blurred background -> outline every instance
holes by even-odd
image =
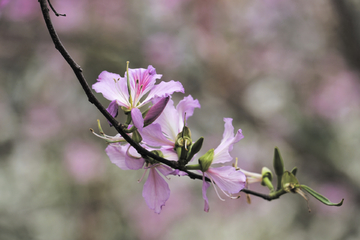
[[[297,194],[287,194],[272,202],[253,197],[251,205],[247,203],[244,193],[239,200],[219,201],[212,187],[208,191],[211,212],[204,213],[200,181],[174,177],[168,180],[172,194],[159,216],[148,208],[141,194],[144,181],[138,184],[143,171],[123,171],[111,163],[105,153],[106,143],[90,133],[89,128],[97,129],[96,120],[101,119],[106,133],[116,135],[114,129],[107,127],[106,121],[88,100],[70,68],[54,47],[44,23],[38,2],[34,0],[0,0],[0,239],[60,239],[90,240],[131,239],[290,239],[360,239],[360,209],[360,75],[360,2],[355,0],[301,1],[273,0],[149,0],[141,1],[119,0],[52,0],[53,5],[59,13],[65,13],[67,17],[57,17],[51,13],[54,25],[63,43],[77,63],[81,66],[90,85],[95,82],[100,72],[104,70],[124,75],[127,60],[132,68],[154,66],[164,81],[174,80],[182,82],[186,92],[200,101],[202,107],[187,121],[195,139],[205,136],[204,151],[219,144],[223,131],[223,117],[234,118],[234,128],[242,128],[245,138],[235,145],[232,155],[239,158],[239,166],[249,171],[260,172],[263,166],[271,168],[274,146],[279,147],[288,170],[298,166],[298,179],[335,202],[345,198],[343,207],[327,207],[310,198],[309,203],[312,213],[308,213],[307,202]],[[267,193],[266,189],[254,184],[249,188]],[[96,94],[106,107],[109,103],[101,94]],[[174,98],[176,103],[185,96],[175,93]]]

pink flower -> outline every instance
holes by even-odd
[[[234,128],[232,125],[232,118],[224,118],[225,126],[224,124],[225,129],[223,134],[223,138],[220,144],[213,152],[213,158],[210,166],[207,170],[203,172],[203,183],[202,192],[205,203],[204,207],[204,211],[209,212],[209,206],[208,199],[206,195],[207,188],[211,185],[205,181],[205,177],[208,177],[212,183],[219,187],[226,196],[230,197],[234,194],[239,193],[241,189],[245,188],[246,178],[245,174],[231,166],[225,166],[217,167],[214,165],[220,164],[227,163],[233,160],[229,152],[233,149],[233,144],[241,140],[243,137],[241,129],[240,128],[234,136]],[[218,193],[219,198],[223,200],[219,195]],[[214,187],[217,192],[215,185]]]
[[[102,93],[104,97],[111,101],[111,102],[107,110],[114,118],[117,114],[118,106],[122,107],[127,111],[131,111],[132,119],[136,119],[138,121],[144,121],[142,120],[141,112],[137,110],[155,98],[159,97],[161,98],[166,97],[175,92],[185,92],[180,82],[176,82],[172,80],[168,82],[161,82],[157,85],[155,85],[156,79],[160,79],[162,75],[160,74],[156,74],[155,68],[149,65],[147,69],[140,68],[136,69],[128,69],[128,73],[125,73],[125,77],[123,78],[118,74],[103,71],[99,76],[96,83],[92,87],[97,93]],[[127,75],[129,75],[129,87],[127,81]]]
[[[178,135],[182,130],[184,126],[184,122],[193,115],[195,108],[200,108],[199,100],[194,100],[191,95],[189,95],[179,102],[175,109],[174,103],[170,98],[169,102],[164,109],[162,113],[152,124],[145,128],[140,131],[143,141],[147,144],[155,147],[160,146],[164,148],[169,148],[173,149]]]
[[[106,148],[106,152],[112,163],[116,164],[120,168],[124,170],[137,170],[145,167],[145,173],[149,171],[148,177],[144,185],[143,192],[142,194],[147,204],[150,209],[154,210],[154,212],[159,214],[162,208],[170,196],[170,190],[168,185],[162,176],[166,177],[168,175],[173,174],[174,170],[167,166],[157,163],[152,164],[150,163],[146,163],[146,160],[139,155],[134,148],[127,144],[123,145],[119,143],[112,143]],[[164,149],[160,149],[164,156],[164,157],[168,159],[173,158],[173,154],[168,150]],[[143,146],[149,150],[153,150],[145,146]]]

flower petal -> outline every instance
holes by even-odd
[[[125,163],[128,168],[132,170],[137,170],[142,168],[145,162],[145,160],[140,156],[136,150],[136,149],[131,146],[130,146],[127,151],[125,157]]]
[[[174,142],[173,142],[168,139],[163,135],[161,126],[159,124],[155,123],[152,124],[138,131],[142,137],[143,141],[144,142],[148,145],[155,147],[167,146],[168,147],[174,147]]]
[[[139,129],[140,132],[144,125],[144,119],[143,119],[141,111],[137,108],[133,108],[131,111],[131,115],[132,119],[133,122],[135,127]]]
[[[129,94],[128,94],[126,82],[124,78],[121,78],[119,74],[111,73],[106,71],[102,71],[104,72],[101,72],[98,78],[96,83],[92,85],[92,88],[98,93],[102,93],[105,98],[111,101],[112,101],[116,100],[117,104],[128,108],[130,107],[130,104],[128,100],[129,98]]]
[[[179,116],[179,124],[180,128],[182,128],[184,124],[184,118],[186,112],[186,120],[191,116],[192,116],[195,109],[196,108],[201,108],[201,107],[198,100],[194,100],[191,95],[189,95],[179,102],[176,108],[177,111]]]
[[[157,119],[154,123],[158,123],[161,127],[161,131],[165,134],[165,136],[173,142],[175,142],[178,134],[182,129],[179,128],[179,116],[177,111],[174,106],[174,102],[171,98],[162,113]]]
[[[205,178],[203,173],[203,179],[202,194],[204,201],[204,210],[205,212],[209,212],[209,206],[208,199],[206,194],[208,187],[209,189],[210,183],[206,181],[205,182]]]
[[[154,212],[159,214],[166,201],[168,200],[170,195],[170,191],[169,187],[167,183],[163,178],[157,171],[155,168],[150,168],[150,170],[148,178],[144,185],[142,195],[144,198],[147,204],[150,209],[154,210]]]
[[[112,143],[114,144],[109,144],[105,150],[105,151],[109,158],[112,163],[117,165],[120,168],[124,170],[129,170],[128,166],[126,164],[125,160],[126,154],[126,150],[128,147],[128,145],[122,146],[118,143]]]
[[[130,84],[131,94],[133,101],[133,106],[140,107],[147,102],[151,100],[150,98],[148,101],[143,101],[139,106],[138,104],[142,97],[154,87],[156,80],[156,79],[160,79],[162,75],[160,74],[156,74],[156,72],[155,68],[150,65],[149,65],[147,69],[142,68],[132,69],[129,68],[129,78]],[[127,79],[127,73],[125,73],[125,79]]]
[[[157,85],[149,92],[149,94],[144,101],[145,102],[147,102],[156,97],[165,97],[170,95],[174,93],[175,92],[179,92],[184,93],[184,89],[181,83],[180,82],[171,80],[172,81],[166,82],[161,82]]]
[[[158,101],[150,108],[145,117],[144,122],[144,126],[146,126],[150,124],[156,120],[161,114],[166,106],[170,99],[170,96],[164,98],[162,98]]]
[[[224,167],[214,168],[209,168],[205,173],[206,176],[212,179],[219,188],[231,194],[238,193],[241,189],[245,188],[246,178],[245,174],[231,166],[222,166]]]
[[[234,135],[233,130],[234,132],[234,128],[232,125],[232,119],[230,118],[224,118],[225,124],[224,126],[225,128],[223,135],[223,138],[219,146],[215,149],[214,153],[214,157],[213,164],[218,163],[223,163],[231,161],[233,159],[230,154],[229,152],[233,149],[233,144],[241,140],[243,137],[241,129],[238,130],[235,136]]]

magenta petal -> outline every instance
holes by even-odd
[[[205,180],[204,173],[203,175],[203,179],[202,194],[204,201],[204,210],[205,212],[209,212],[209,206],[208,199],[206,194],[207,190],[210,185],[210,183],[206,181]]]
[[[127,167],[125,160],[126,152],[126,150],[129,145],[122,146],[118,143],[112,143],[114,144],[109,144],[108,146],[105,150],[109,158],[112,163],[117,165],[120,168],[124,170],[128,170],[131,168]]]
[[[118,114],[118,106],[116,102],[116,100],[113,100],[109,105],[107,109],[106,109],[110,114],[111,116],[115,118]],[[110,126],[112,126],[112,123],[111,125],[110,121],[107,120]]]
[[[137,108],[133,108],[131,111],[131,115],[132,119],[133,122],[135,127],[140,130],[143,128],[144,123],[144,119],[143,119],[141,111]]]
[[[116,102],[116,100],[113,100],[109,105],[107,109],[106,109],[110,114],[111,116],[115,118],[118,114],[118,106]]]
[[[156,120],[160,115],[163,111],[170,99],[170,97],[164,97],[166,98],[161,98],[157,103],[152,106],[147,113],[144,120],[144,127],[150,124]]]
[[[144,185],[142,195],[144,198],[147,204],[150,209],[154,210],[154,212],[159,214],[166,201],[168,200],[170,195],[170,191],[169,187],[167,183],[154,167],[149,169],[150,170],[148,178]]]

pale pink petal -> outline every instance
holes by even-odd
[[[116,100],[117,104],[128,108],[130,107],[128,90],[127,89],[126,80],[120,77],[120,75],[114,73],[106,72],[108,71],[103,71],[99,76],[96,83],[92,85],[92,88],[98,93],[102,93],[105,98],[111,101],[112,101]]]
[[[137,108],[133,108],[131,111],[131,115],[132,119],[133,122],[135,127],[140,131],[143,127],[144,123],[144,119],[143,119],[141,111]]]
[[[158,166],[157,164],[155,168],[164,176],[170,175],[174,170],[166,165],[160,164]]]
[[[129,147],[131,148],[128,148],[127,153],[125,156],[125,163],[128,168],[132,170],[137,170],[142,168],[145,162],[145,161],[137,151],[133,147]]]
[[[184,117],[186,113],[186,120],[191,116],[192,116],[195,109],[196,108],[201,108],[201,107],[198,100],[194,100],[191,95],[189,95],[179,102],[176,108],[177,111],[179,116],[179,124],[180,128],[182,128],[184,124]]]
[[[174,106],[174,102],[171,98],[162,113],[154,123],[158,123],[161,127],[161,131],[164,133],[167,138],[172,140],[174,143],[176,139],[179,132],[183,130],[179,128],[179,116],[177,111]]]
[[[117,165],[120,168],[124,170],[129,170],[130,168],[126,165],[125,160],[126,155],[126,151],[129,145],[122,146],[118,143],[112,143],[114,144],[109,144],[105,151],[109,158],[112,163]]]
[[[239,191],[245,187],[246,179],[246,178],[245,174],[231,166],[223,166],[225,167],[214,168],[210,168],[205,172],[205,176],[211,178],[220,189],[231,194],[238,193]]]
[[[166,201],[168,200],[170,195],[170,191],[169,187],[167,183],[163,178],[157,171],[155,168],[150,168],[149,175],[147,181],[145,182],[142,194],[147,204],[150,209],[154,210],[154,212],[159,214]]]
[[[232,119],[230,118],[224,118],[225,124],[225,129],[223,134],[223,138],[220,144],[214,151],[214,157],[213,164],[218,163],[223,163],[231,161],[233,159],[230,154],[229,152],[233,149],[233,144],[236,143],[242,139],[243,137],[241,129],[238,130],[235,136],[234,135],[234,129],[232,125]]]
[[[210,183],[206,181],[205,182],[205,178],[203,173],[203,179],[202,194],[204,201],[204,210],[205,212],[209,212],[209,206],[208,199],[206,194],[208,187],[209,189]]]
[[[152,99],[144,100],[139,106],[138,104],[143,96],[147,93],[152,89],[153,89],[156,81],[156,79],[160,79],[162,75],[160,74],[156,74],[155,68],[153,68],[150,64],[147,69],[142,68],[132,69],[129,68],[129,78],[131,89],[131,94],[133,102],[133,106],[140,107],[147,102],[151,100]],[[125,79],[127,79],[127,73],[125,73]]]
[[[181,83],[180,82],[176,82],[172,80],[168,82],[161,82],[157,85],[149,92],[149,94],[144,101],[145,102],[147,102],[156,97],[166,97],[174,93],[175,92],[179,92],[184,93],[184,89]]]
[[[155,123],[152,124],[138,131],[142,137],[143,141],[144,142],[148,145],[155,147],[167,146],[171,146],[174,147],[174,142],[173,142],[168,139],[163,135],[161,126],[159,124]]]
[[[159,149],[161,150],[163,154],[165,159],[166,159],[174,161],[178,161],[178,156],[174,149],[173,145],[168,147],[171,147],[169,148],[163,148]]]

